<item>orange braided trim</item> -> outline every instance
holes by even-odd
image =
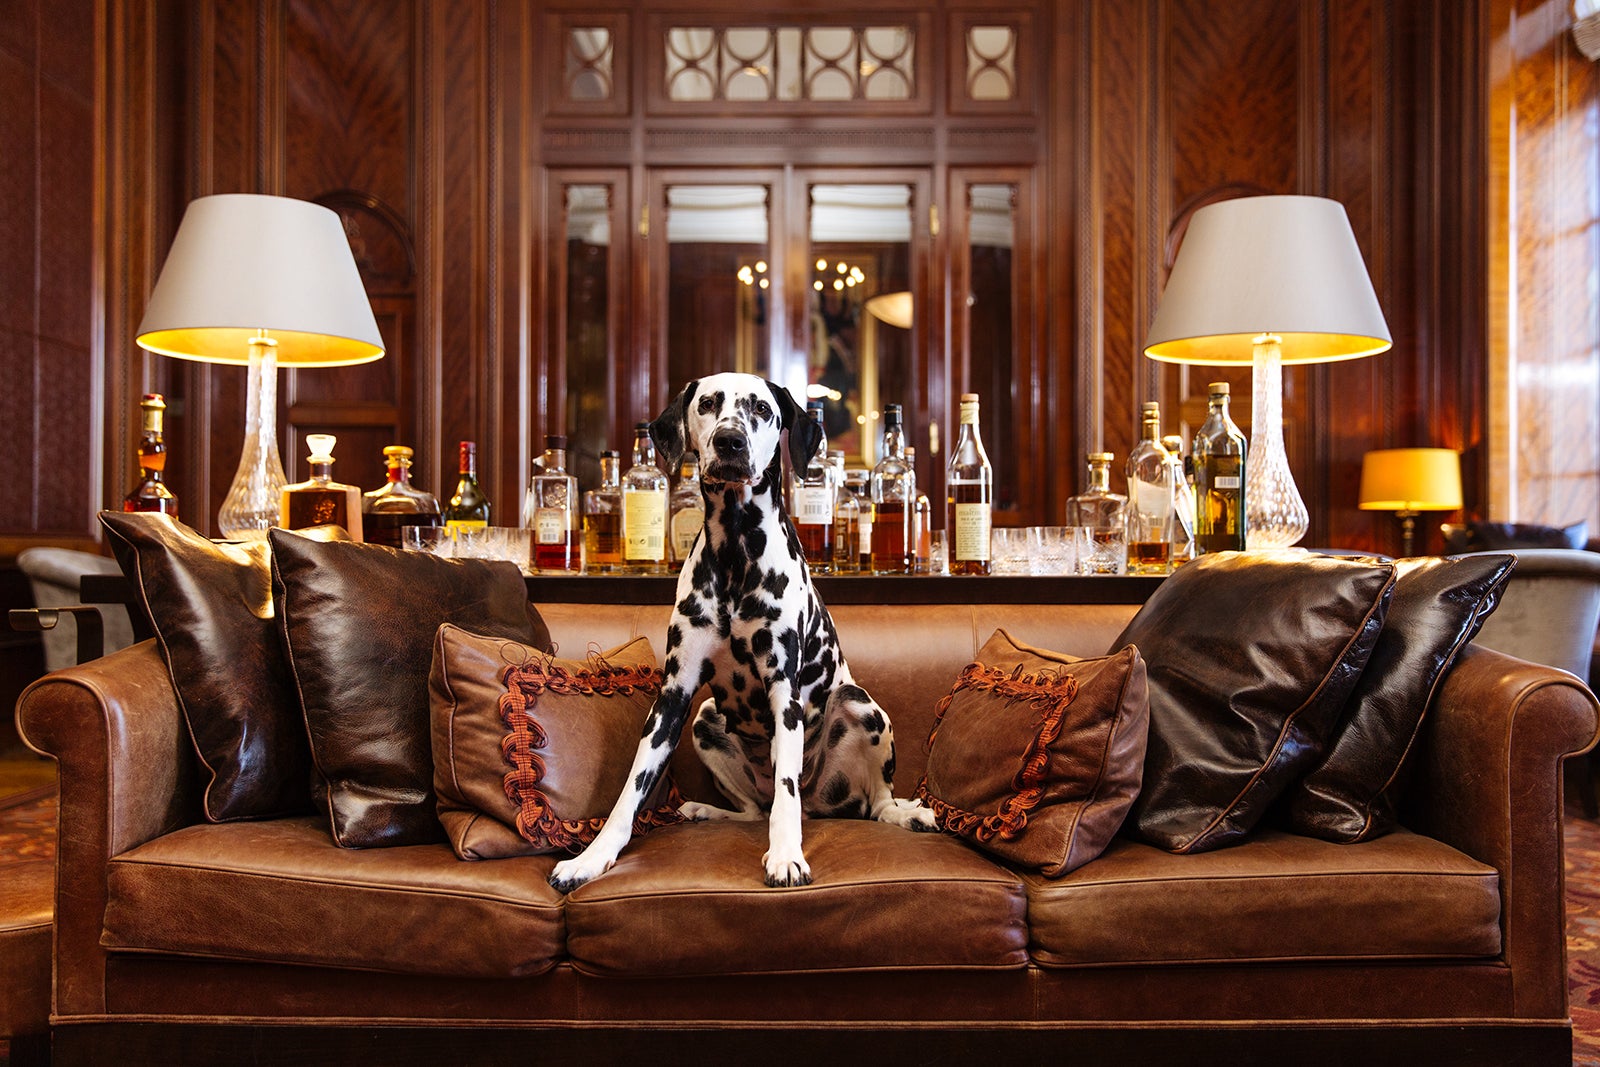
[[[1039,723],[1012,784],[1014,792],[1003,799],[994,814],[982,815],[950,804],[928,792],[926,773],[917,786],[916,796],[930,808],[941,828],[984,842],[1015,839],[1026,829],[1030,813],[1041,800],[1051,756],[1049,746],[1059,737],[1067,710],[1078,693],[1078,682],[1072,675],[1048,670],[1032,675],[1024,674],[1020,665],[1010,673],[973,662],[963,670],[951,692],[940,700],[928,742],[930,755],[940,726],[955,694],[964,690],[992,692],[1010,701],[1025,701],[1040,713]]]
[[[664,675],[658,668],[613,667],[592,651],[584,668],[576,671],[556,663],[548,654],[508,668],[503,675],[506,691],[499,700],[498,713],[509,731],[501,741],[502,753],[512,768],[504,777],[505,794],[518,808],[514,826],[520,835],[535,846],[576,851],[594,839],[606,818],[562,819],[551,810],[548,796],[538,787],[545,775],[544,759],[539,752],[549,743],[544,730],[533,714],[544,692],[586,696],[630,696],[637,692],[652,696],[659,693]],[[640,811],[634,820],[633,833],[683,821],[681,795],[669,779],[666,800],[660,807]]]

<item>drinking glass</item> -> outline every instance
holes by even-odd
[[[1109,526],[1096,526],[1086,527],[1089,542],[1087,555],[1079,555],[1077,568],[1080,575],[1121,575],[1126,573],[1127,561],[1127,540],[1125,527],[1118,524]]]

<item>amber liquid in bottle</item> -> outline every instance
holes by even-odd
[[[910,571],[905,562],[907,555],[907,505],[901,501],[884,501],[873,504],[874,512],[871,539],[871,557],[874,569],[880,572],[905,573]]]
[[[164,399],[161,394],[144,394],[140,404],[142,416],[142,436],[138,447],[139,479],[124,499],[122,508],[123,512],[150,512],[163,513],[178,518],[178,499],[163,482],[166,454],[163,431]]]
[[[949,527],[953,532],[956,528],[958,510],[963,504],[987,506],[992,506],[992,487],[978,484],[951,484],[946,493],[951,503]],[[952,575],[975,576],[992,574],[992,562],[988,559],[966,559],[952,558],[949,562],[949,571]],[[953,541],[955,535],[949,535]]]
[[[616,570],[623,565],[623,537],[622,514],[618,511],[590,514],[584,518],[587,555],[590,569],[602,572]]]

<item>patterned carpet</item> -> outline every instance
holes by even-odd
[[[1574,1022],[1573,1067],[1600,1067],[1600,823],[1569,815],[1566,821],[1566,884],[1570,1010]],[[53,787],[0,801],[0,879],[4,879],[7,866],[24,860],[49,859],[55,856],[55,800]],[[7,1045],[0,1039],[0,1067],[9,1061]]]

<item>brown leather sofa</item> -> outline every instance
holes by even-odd
[[[807,822],[806,848],[816,882],[794,891],[764,888],[758,867],[766,832],[761,824],[680,824],[637,837],[612,871],[564,899],[546,884],[552,856],[463,863],[444,844],[344,851],[313,816],[209,825],[199,817],[196,761],[160,655],[150,641],[36,682],[18,704],[27,742],[61,761],[61,825],[52,1024],[56,1062],[328,1062],[344,1056],[393,1062],[488,1062],[567,1055],[608,1063],[645,1048],[654,1063],[845,1054],[894,1062],[1051,1055],[1151,1062],[1368,1062],[1570,1063],[1563,923],[1561,761],[1596,739],[1596,698],[1570,675],[1475,646],[1463,650],[1429,715],[1396,833],[1344,846],[1262,828],[1238,846],[1179,856],[1121,837],[1099,858],[1057,880],[1016,873],[953,838],[855,821]],[[899,742],[898,793],[916,787],[935,704],[997,626],[1036,646],[1100,656],[1136,609],[1106,605],[841,605],[833,614],[856,676],[891,713]],[[559,649],[605,648],[642,633],[661,651],[667,607],[549,603],[540,607]],[[707,788],[691,757],[674,765],[687,796]]]

